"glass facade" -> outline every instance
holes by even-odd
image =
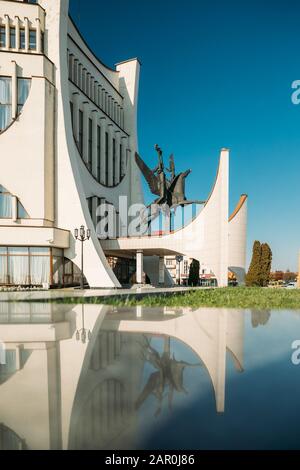
[[[80,285],[81,275],[80,269],[70,260],[64,257],[64,251],[61,249],[57,249],[46,247],[6,247],[0,246],[0,285],[17,286],[41,286],[44,284],[49,284],[49,286],[61,287],[68,286],[76,286]]]
[[[0,132],[4,130],[11,124],[12,120],[12,79],[9,77],[0,76]],[[19,78],[18,81],[18,97],[17,95],[18,103],[17,112],[20,113],[28,97],[30,91],[31,83],[31,79]]]
[[[31,79],[22,78],[18,78],[18,114],[20,113],[29,95],[30,90],[31,86]]]
[[[12,114],[12,82],[11,78],[5,77],[0,77],[0,131],[8,127],[11,122]]]
[[[136,263],[133,259],[122,258],[112,257],[107,258],[109,264],[120,283],[124,286],[131,285],[135,283]]]

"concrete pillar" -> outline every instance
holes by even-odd
[[[162,285],[164,284],[165,280],[165,269],[164,258],[165,257],[161,256],[159,258],[159,284]]]
[[[12,61],[12,119],[15,119],[17,115],[17,103],[18,99],[17,80],[17,65],[15,61]]]
[[[106,135],[105,137],[107,127],[106,124],[106,119],[105,117],[101,117],[101,152],[100,171],[100,183],[105,184],[106,165],[105,150],[105,143]]]
[[[41,26],[41,22],[39,18],[37,18],[36,21],[36,26],[37,44],[37,53],[42,53],[42,35]]]
[[[12,220],[13,222],[17,222],[18,216],[18,198],[16,196],[12,196]]]
[[[26,16],[25,19],[25,51],[28,52],[29,50],[29,29],[30,31],[29,24],[29,20]]]
[[[7,51],[10,47],[10,20],[8,15],[4,15],[5,19],[5,49],[7,49]]]
[[[109,164],[108,171],[108,184],[109,186],[113,186],[114,182],[113,181],[113,139],[114,137],[113,126],[112,124],[108,124],[109,139],[108,152],[109,150],[108,159],[108,166]]]
[[[136,280],[137,284],[142,284],[143,282],[143,250],[137,250],[136,255]]]
[[[115,178],[115,182],[118,184],[120,181],[120,150],[121,134],[119,130],[115,132],[116,146],[116,161],[115,172],[116,170]]]
[[[18,51],[20,48],[20,21],[18,16],[15,16],[15,24],[16,44],[16,50]]]
[[[142,318],[143,314],[143,307],[139,305],[139,306],[136,307],[136,317],[138,318]]]

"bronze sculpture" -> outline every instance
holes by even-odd
[[[203,201],[190,201],[186,199],[185,192],[185,180],[191,172],[190,169],[177,175],[176,176],[174,158],[173,153],[170,157],[169,162],[170,168],[165,168],[171,175],[170,180],[166,177],[162,151],[158,145],[155,145],[155,149],[158,154],[158,164],[152,171],[136,152],[135,159],[137,164],[144,176],[152,193],[158,197],[152,204],[162,205],[166,204],[171,208],[175,208],[178,206],[182,206],[195,203],[198,204],[203,204]]]

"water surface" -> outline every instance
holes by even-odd
[[[300,338],[300,311],[258,311],[226,309],[116,308],[98,305],[59,305],[39,303],[0,303],[0,449],[291,449],[299,449],[300,389],[300,367],[292,363],[292,343]]]

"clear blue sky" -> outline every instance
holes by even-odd
[[[241,193],[249,194],[248,259],[255,239],[270,243],[274,257],[273,269],[296,269],[300,240],[300,107],[291,103],[291,83],[300,78],[300,0],[246,0],[242,2],[235,0],[113,0],[109,2],[90,0],[70,0],[72,15],[93,50],[109,66],[127,58],[138,57],[142,62],[139,102],[139,151],[147,163],[156,158],[153,147],[157,142],[167,155],[174,151],[178,169],[192,168],[194,173],[188,178],[187,193],[189,198],[206,199],[214,180],[220,149],[228,146],[231,150],[231,181],[230,208],[234,207]]]

